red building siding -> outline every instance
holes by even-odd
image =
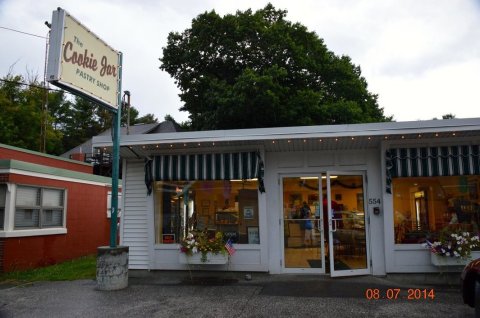
[[[56,263],[82,256],[96,253],[97,247],[109,245],[109,234],[110,220],[106,217],[107,205],[107,193],[111,187],[41,178],[11,174],[8,182],[27,185],[35,185],[47,187],[63,188],[67,190],[66,221],[67,234],[9,238],[5,238],[3,242],[3,268],[5,272],[16,270],[39,267]]]
[[[58,159],[52,156],[47,156],[42,154],[38,154],[26,152],[22,149],[18,149],[18,150],[0,146],[0,159],[12,159],[46,166],[65,169],[73,171],[81,172],[91,174],[93,173],[93,166],[82,163],[58,158]]]

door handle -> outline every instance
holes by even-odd
[[[332,230],[330,231],[335,232],[336,232],[337,228],[337,221],[336,219],[332,219]]]

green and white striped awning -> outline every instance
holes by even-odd
[[[250,179],[259,178],[261,160],[257,152],[237,152],[235,153],[183,154],[162,155],[155,156],[153,165],[154,179],[157,181],[183,181],[206,180],[221,180]]]
[[[391,179],[399,177],[423,177],[446,176],[469,175],[476,175],[480,174],[480,145],[464,145],[462,146],[419,147],[417,148],[402,148],[390,149],[386,151],[387,192],[391,193]]]

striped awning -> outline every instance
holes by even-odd
[[[415,148],[402,148],[390,149],[386,151],[387,192],[391,193],[391,182],[392,178],[403,177],[422,177],[445,176],[470,175],[476,175],[480,174],[480,145],[464,145],[462,146],[421,147]]]
[[[174,181],[214,180],[252,179],[259,177],[259,155],[255,152],[240,152],[236,153],[192,154],[159,155],[154,158],[154,174],[156,182],[165,180]]]

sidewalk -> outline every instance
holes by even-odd
[[[13,317],[209,317],[437,317],[474,317],[474,309],[463,304],[458,287],[416,285],[370,276],[343,278],[331,278],[327,276],[309,275],[271,275],[264,273],[251,273],[251,280],[244,279],[247,273],[233,272],[137,271],[130,271],[129,287],[123,290],[111,292],[97,291],[93,280],[82,280],[70,282],[44,282],[21,286],[0,289],[0,318]],[[417,299],[407,300],[409,289],[434,291],[434,299],[422,295]],[[367,295],[374,298],[377,289],[380,300],[367,299]]]

